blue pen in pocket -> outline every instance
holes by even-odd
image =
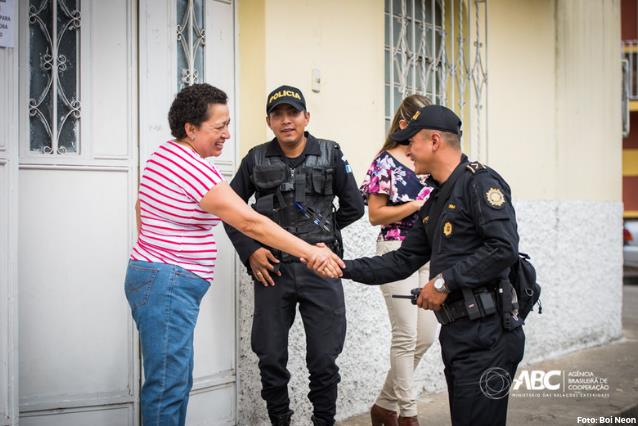
[[[294,202],[294,205],[301,214],[305,217],[309,219],[316,225],[320,227],[327,232],[331,232],[331,229],[325,221],[323,217],[312,209],[308,207],[305,207],[302,203],[298,202]]]

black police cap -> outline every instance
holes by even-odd
[[[306,111],[306,106],[305,99],[301,91],[297,88],[286,85],[282,85],[271,92],[267,97],[266,110],[268,115],[276,106],[283,104],[288,104],[294,107],[298,111]]]
[[[401,144],[409,144],[409,139],[422,129],[438,130],[452,133],[461,136],[461,129],[462,121],[452,110],[440,105],[429,105],[419,109],[412,117],[405,129],[399,130],[392,134],[391,138]]]

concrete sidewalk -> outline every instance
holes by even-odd
[[[590,419],[589,424],[601,424],[600,417],[606,417],[607,424],[620,424],[620,421],[609,416],[626,417],[625,423],[636,424],[638,413],[638,285],[624,286],[623,296],[623,332],[624,336],[621,340],[602,346],[578,351],[561,357],[530,365],[520,366],[517,375],[522,371],[539,370],[545,372],[560,370],[565,382],[575,377],[569,374],[577,371],[586,379],[590,372],[597,378],[608,379],[609,391],[599,390],[591,391],[596,395],[608,393],[608,397],[587,396],[589,397],[558,396],[554,394],[543,398],[531,395],[523,395],[524,392],[538,395],[549,392],[520,390],[511,392],[508,416],[508,426],[534,426],[587,424],[582,419],[578,422],[578,417]],[[418,404],[420,425],[448,426],[450,421],[447,392],[432,394],[423,394]],[[337,423],[342,426],[365,426],[370,425],[369,413],[365,413]],[[560,392],[570,392],[562,388]],[[556,382],[556,377],[549,382]]]

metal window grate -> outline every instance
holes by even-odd
[[[623,79],[622,84],[622,129],[623,137],[627,137],[630,132],[630,113],[633,103],[635,108],[635,104],[638,99],[638,40],[623,40],[622,45],[623,57],[621,62]]]
[[[385,107],[386,129],[389,128],[393,114],[406,96],[417,93],[427,96],[435,103],[445,105],[453,109],[464,119],[465,135],[471,126],[472,150],[474,155],[479,156],[481,135],[484,131],[481,124],[484,120],[487,74],[484,58],[485,47],[484,34],[487,14],[485,0],[385,0]]]
[[[628,86],[628,91],[627,95],[629,100],[638,100],[638,40],[625,40],[622,42],[623,46],[623,57],[627,62],[627,72],[625,76]]]
[[[78,0],[29,0],[29,50],[30,72],[29,88],[30,150],[46,154],[58,155],[79,152],[80,131],[79,126],[81,111],[79,83],[80,35],[81,16]]]
[[[205,14],[204,5],[204,0],[177,0],[177,46],[178,90],[193,84],[201,82],[204,75],[204,51],[205,41],[204,18]]]

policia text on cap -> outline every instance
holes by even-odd
[[[501,303],[496,290],[508,277],[509,266],[517,260],[519,239],[514,209],[511,203],[510,188],[499,174],[479,163],[470,163],[462,153],[460,144],[461,120],[450,109],[432,104],[421,109],[413,116],[406,128],[395,133],[393,139],[410,145],[410,154],[415,162],[416,173],[430,173],[430,185],[436,188],[419,213],[419,218],[399,249],[380,256],[346,261],[342,277],[369,284],[380,284],[406,278],[430,260],[430,280],[421,289],[417,302],[420,307],[435,310],[442,325],[440,337],[453,425],[505,425],[508,399],[507,376],[512,377],[523,355],[525,337],[521,327],[508,330],[503,327]],[[442,303],[446,305],[445,316],[440,315]],[[498,371],[499,374],[483,374],[487,371]],[[405,299],[406,309],[410,309],[410,301]],[[440,214],[434,212],[435,207],[441,210]]]
[[[312,421],[314,425],[333,425],[336,408],[337,386],[340,379],[336,359],[343,347],[346,327],[345,307],[341,280],[318,277],[297,259],[267,247],[227,226],[226,230],[242,261],[253,275],[255,303],[251,341],[252,347],[259,359],[263,396],[273,425],[290,425],[292,413],[289,407],[288,384],[290,375],[286,367],[288,356],[288,333],[294,319],[297,303],[302,317],[307,340],[307,365],[310,375],[310,391],[308,395],[314,407]],[[289,86],[281,86],[268,95],[266,102],[267,123],[275,135],[274,139],[249,150],[230,186],[246,201],[254,194],[256,201],[253,207],[296,236],[310,243],[323,243],[342,256],[341,229],[360,218],[364,212],[364,206],[351,170],[337,143],[316,138],[305,130],[310,118],[303,95],[299,89]],[[335,211],[332,200],[339,198],[339,209]]]

